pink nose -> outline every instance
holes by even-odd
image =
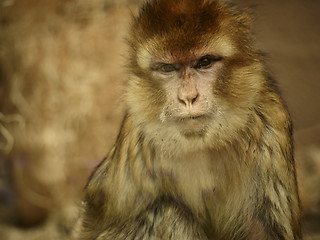
[[[178,94],[178,98],[181,103],[188,107],[192,106],[196,101],[198,98],[198,92],[195,85],[190,83],[180,88]]]

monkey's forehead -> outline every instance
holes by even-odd
[[[139,16],[136,18],[132,27],[132,32],[130,42],[136,48],[148,42],[152,42],[153,49],[159,52],[164,51],[178,54],[180,52],[186,53],[192,49],[196,49],[200,47],[212,45],[213,40],[218,41],[228,39],[226,43],[230,43],[231,38],[235,42],[239,43],[244,42],[248,32],[246,28],[242,14],[234,9],[224,4],[219,3],[215,1],[205,0],[155,0],[146,3],[141,10]],[[236,39],[240,37],[244,39]]]
[[[145,4],[141,10],[139,15],[135,20],[132,26],[132,33],[129,41],[132,47],[132,59],[141,56],[141,59],[150,59],[142,62],[146,63],[153,59],[158,59],[165,62],[176,62],[189,61],[197,58],[203,54],[210,54],[225,57],[230,57],[238,52],[251,51],[251,47],[249,43],[250,35],[248,29],[250,18],[227,5],[210,0],[153,0]]]
[[[213,32],[217,30],[220,22],[221,17],[220,16],[223,11],[221,6],[214,1],[194,0],[156,0],[154,1],[147,2],[141,10],[139,15],[135,22],[134,27],[140,34],[147,38],[156,35],[168,35],[170,38],[170,34],[177,35],[182,34],[186,37],[190,37],[193,39],[208,32]],[[186,38],[183,40],[191,40],[190,38]]]

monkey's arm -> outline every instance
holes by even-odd
[[[258,195],[258,203],[256,209],[256,215],[258,220],[263,224],[265,231],[270,239],[282,239],[286,240],[301,239],[300,222],[300,208],[299,199],[297,193],[297,186],[293,152],[292,133],[292,126],[288,112],[283,106],[282,101],[279,96],[275,94],[271,91],[265,101],[265,109],[256,112],[264,126],[264,130],[260,146],[257,146],[259,154],[260,161],[257,168],[257,179],[259,179],[259,184],[258,188],[263,190]]]
[[[132,121],[127,115],[124,120],[117,140],[116,147],[112,149],[106,158],[96,169],[91,176],[86,188],[86,197],[83,209],[82,218],[81,240],[97,239],[102,240],[131,240],[135,239],[144,240],[160,240],[164,239],[191,240],[207,240],[207,237],[199,225],[195,221],[191,214],[185,206],[176,202],[170,197],[165,197],[165,194],[161,194],[157,187],[157,183],[150,174],[145,163],[146,158],[151,158],[150,145],[144,141],[143,137],[137,128],[131,127]]]
[[[206,240],[208,239],[200,227],[194,223],[192,218],[186,214],[184,209],[179,209],[168,201],[166,200],[160,200],[150,206],[140,215],[134,218],[124,219],[113,219],[113,221],[104,220],[110,223],[98,221],[92,218],[91,219],[87,218],[82,230],[82,236],[81,240],[87,240],[91,239],[104,240],[161,240],[166,239],[171,240]],[[87,207],[87,217],[90,215],[90,211]]]

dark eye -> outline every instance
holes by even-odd
[[[159,70],[163,72],[171,72],[176,70],[175,66],[171,64],[164,64],[160,66]]]
[[[204,68],[202,69],[208,68],[216,61],[220,60],[221,58],[210,56],[205,56],[201,58],[200,58],[197,63],[195,67],[196,68]]]

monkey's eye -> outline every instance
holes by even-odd
[[[221,58],[216,57],[212,56],[205,56],[201,58],[200,58],[196,64],[194,68],[198,68],[198,69],[202,68],[205,69],[211,67],[212,64],[216,61],[220,60]]]
[[[162,64],[159,69],[161,72],[172,72],[176,70],[176,67],[174,65],[170,64]]]

